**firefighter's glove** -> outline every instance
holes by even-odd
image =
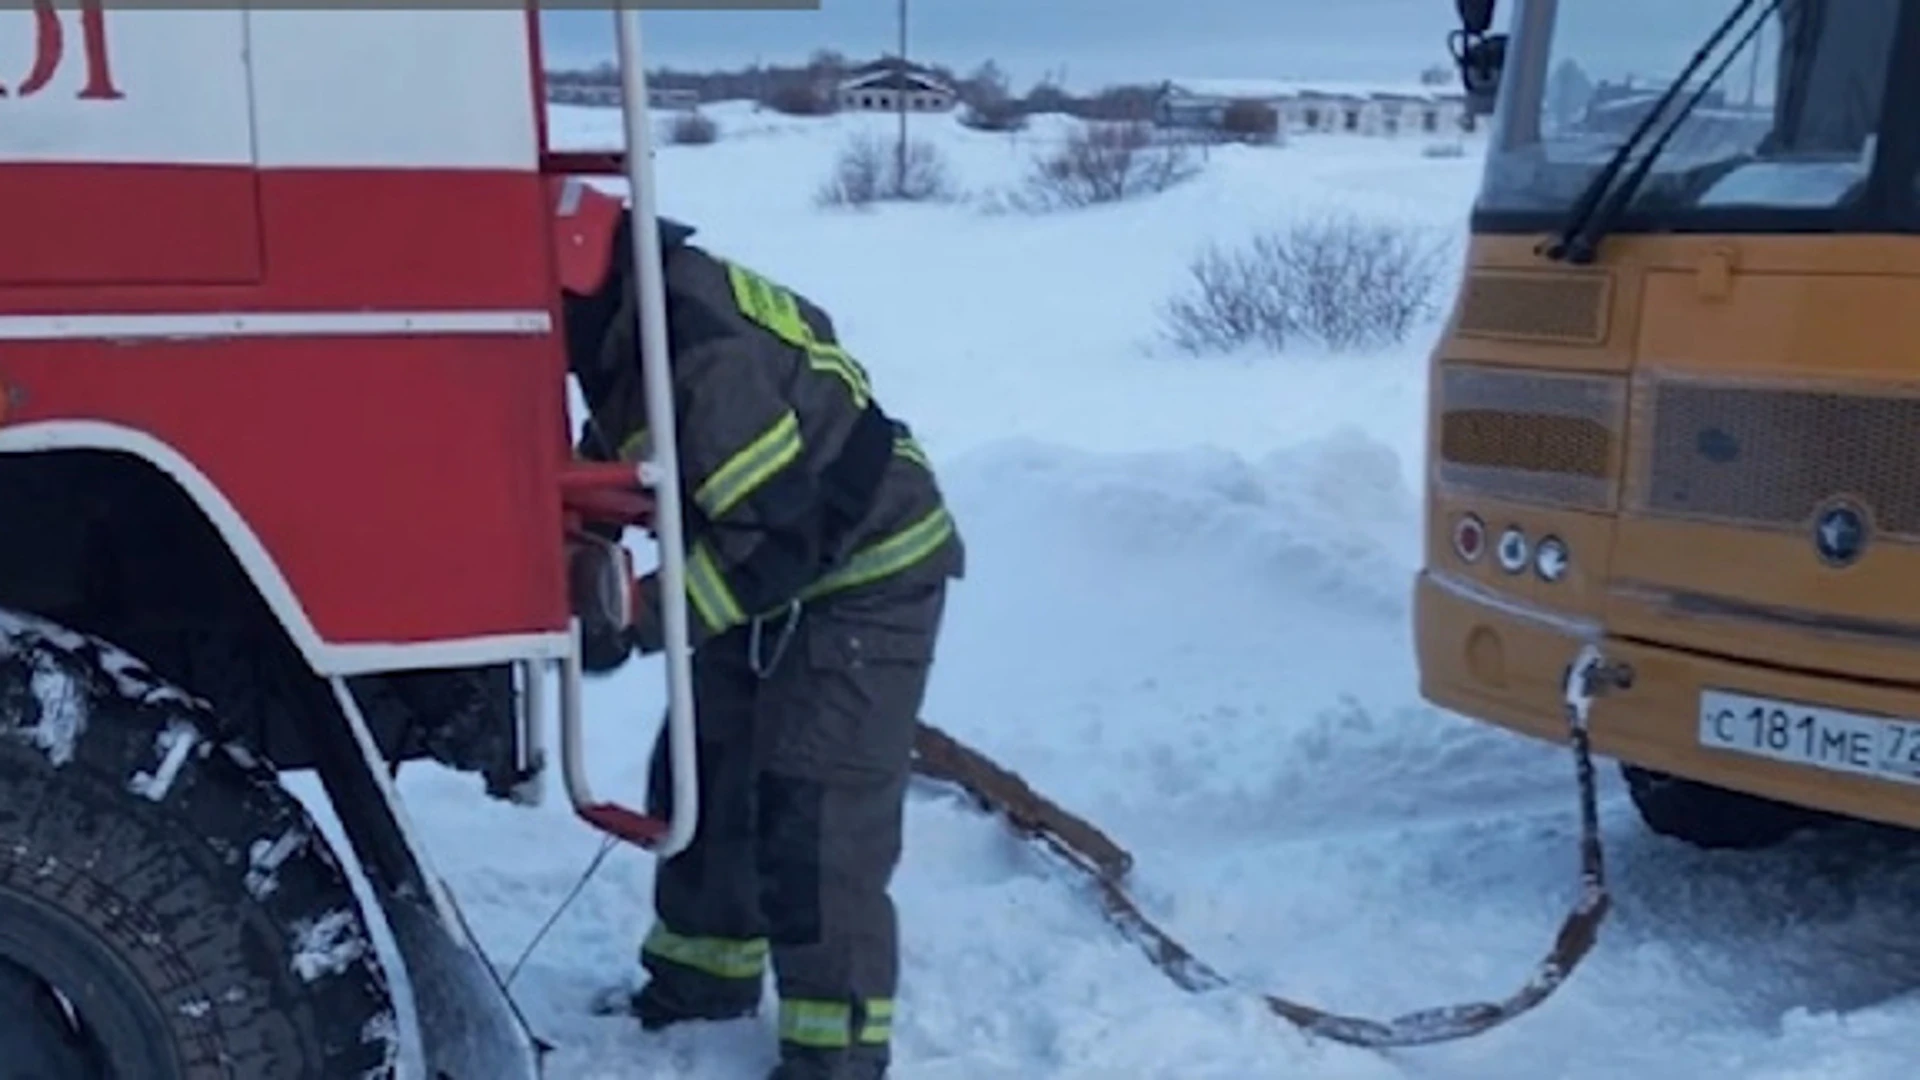
[[[568,580],[571,612],[580,619],[582,631],[582,663],[585,670],[599,675],[620,668],[632,651],[631,629],[635,608],[635,585],[630,554],[618,543],[595,535],[577,535],[568,542]]]

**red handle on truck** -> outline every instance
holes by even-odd
[[[624,806],[612,803],[600,803],[576,808],[577,816],[592,827],[619,840],[645,848],[654,847],[666,833],[669,824],[662,819],[645,815]]]

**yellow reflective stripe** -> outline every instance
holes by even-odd
[[[894,454],[931,471],[930,461],[925,452],[911,436],[897,436],[894,443]]]
[[[703,541],[693,545],[687,564],[686,579],[689,597],[697,613],[710,632],[716,634],[745,621],[746,617],[720,571],[716,557]]]
[[[816,372],[833,376],[845,383],[856,407],[864,408],[871,398],[870,380],[864,368],[840,346],[819,341],[801,313],[797,300],[791,292],[756,273],[733,263],[727,263],[729,281],[737,307],[744,316],[773,333],[788,344],[806,351],[810,368]]]
[[[645,449],[648,437],[648,429],[644,425],[619,444],[616,453],[619,460],[630,463],[638,463]]]
[[[871,394],[871,379],[864,366],[841,346],[821,343],[816,347],[824,351],[829,351],[839,361],[845,364],[858,381],[862,393]]]
[[[953,520],[945,508],[941,507],[893,535],[853,554],[840,569],[822,578],[803,592],[801,597],[809,599],[832,592],[872,582],[899,572],[932,555],[955,531]]]
[[[715,470],[693,494],[694,501],[712,518],[720,518],[765,483],[768,478],[797,459],[803,450],[799,422],[795,413],[790,408],[765,431]]]
[[[891,1040],[894,1011],[894,1001],[889,998],[868,1000],[866,1007],[866,1018],[857,1038],[860,1043],[871,1045],[884,1044]]]
[[[721,978],[730,979],[759,978],[763,973],[768,952],[767,939],[736,939],[716,937],[692,937],[678,934],[660,924],[655,924],[642,944],[642,952]]]
[[[854,1015],[852,1007],[846,1002],[809,999],[785,999],[781,1001],[780,1037],[783,1041],[814,1048],[845,1048],[856,1040],[852,1030]],[[857,1042],[869,1045],[884,1045],[891,1040],[894,1003],[891,998],[878,998],[865,1002],[865,1016],[857,1035]]]
[[[782,999],[780,1009],[779,1038],[784,1041],[812,1048],[844,1048],[851,1044],[852,1009],[848,1003],[841,1002],[801,999]]]
[[[856,407],[864,408],[870,399],[871,391],[863,368],[843,349],[836,345],[815,342],[806,345],[810,366],[815,372],[833,376],[845,383]]]
[[[804,348],[814,344],[814,335],[801,313],[796,299],[790,292],[756,273],[736,264],[728,263],[727,270],[736,305],[748,318],[761,325],[792,345]]]

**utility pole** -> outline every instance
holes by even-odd
[[[895,196],[902,199],[906,198],[907,140],[908,63],[907,59],[908,37],[908,0],[898,0],[898,46],[899,66],[896,89],[896,105],[898,116],[898,132],[896,156]]]

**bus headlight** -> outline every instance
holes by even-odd
[[[1534,560],[1535,572],[1541,580],[1550,583],[1557,583],[1565,577],[1570,567],[1570,554],[1564,542],[1554,536],[1549,536],[1542,539],[1536,549]]]
[[[1510,526],[1503,533],[1499,541],[1496,554],[1501,568],[1509,574],[1519,574],[1527,568],[1530,552],[1530,545],[1524,532],[1517,526]]]

